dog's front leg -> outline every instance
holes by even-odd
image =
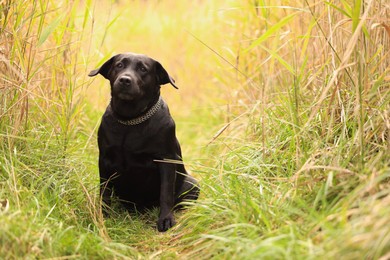
[[[161,181],[160,194],[160,213],[159,218],[157,223],[158,231],[163,232],[167,231],[170,228],[175,225],[175,221],[173,213],[174,201],[175,201],[174,196],[174,191],[176,176],[176,168],[175,164],[169,163],[160,163],[159,165],[160,177]]]

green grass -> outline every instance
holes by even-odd
[[[9,259],[53,258],[76,259],[333,259],[388,259],[390,255],[390,153],[390,77],[390,29],[389,7],[386,1],[218,1],[134,1],[130,2],[74,1],[59,3],[48,0],[32,1],[2,2],[0,11],[0,258]],[[185,161],[192,173],[200,180],[202,191],[200,199],[185,211],[177,214],[178,224],[167,233],[156,232],[157,209],[138,215],[128,215],[118,204],[109,219],[103,219],[99,206],[96,132],[100,118],[109,100],[109,85],[103,78],[89,79],[87,73],[113,54],[124,51],[145,53],[159,60],[176,80],[180,91],[163,86],[163,94],[176,121]]]

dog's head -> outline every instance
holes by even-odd
[[[99,68],[91,71],[88,75],[92,77],[100,74],[110,81],[111,89],[111,94],[114,99],[118,99],[127,102],[136,102],[143,99],[154,96],[154,94],[159,93],[160,86],[169,83],[176,88],[175,82],[169,75],[162,65],[157,61],[145,55],[130,53],[126,53],[124,54],[119,54],[114,56],[107,61]]]

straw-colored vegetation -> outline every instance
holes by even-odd
[[[390,244],[390,3],[384,0],[278,1],[100,1],[4,0],[0,5],[0,258],[119,259],[131,258],[218,259],[390,259]],[[101,116],[109,100],[109,84],[102,78],[89,79],[86,75],[113,54],[127,51],[144,53],[159,60],[176,80],[180,91],[164,85],[163,94],[175,118],[186,164],[202,184],[201,198],[185,212],[177,214],[178,225],[166,233],[158,233],[155,228],[156,210],[144,215],[130,215],[118,206],[113,216],[103,220],[98,205],[98,180],[96,131]]]

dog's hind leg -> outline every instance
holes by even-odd
[[[195,201],[197,200],[199,196],[200,190],[198,183],[196,179],[189,175],[186,175],[183,183],[179,190],[176,192],[177,196],[175,203],[176,204],[175,209],[181,209],[184,205],[180,203],[182,202],[189,201]]]

